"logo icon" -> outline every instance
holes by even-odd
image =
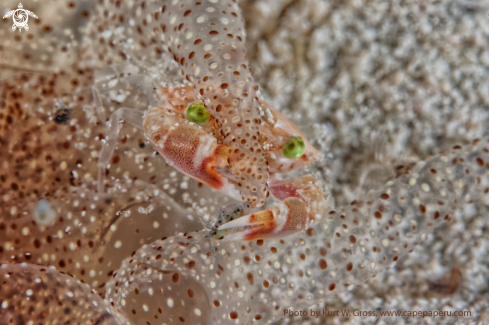
[[[23,5],[19,2],[18,8],[9,12],[4,16],[3,15],[3,19],[8,18],[13,15],[13,21],[12,30],[14,31],[18,28],[20,33],[23,27],[27,32],[29,29],[29,27],[27,23],[28,21],[28,16],[30,16],[37,19],[39,17],[32,12],[28,10],[23,9]]]

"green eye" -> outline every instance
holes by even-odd
[[[302,156],[305,151],[305,144],[304,140],[300,137],[299,136],[295,136],[290,139],[290,140],[286,142],[283,148],[283,153],[284,157],[289,158],[297,158],[301,156]]]
[[[205,124],[210,118],[210,114],[203,104],[199,103],[193,103],[188,106],[186,112],[187,117],[189,121],[193,122],[200,125]]]

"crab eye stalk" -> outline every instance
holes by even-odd
[[[297,158],[303,155],[305,151],[305,143],[303,139],[302,138],[298,136],[294,136],[288,141],[284,144],[283,149],[283,153],[284,157],[289,158]]]
[[[199,103],[193,103],[188,106],[186,111],[186,115],[189,121],[200,125],[205,124],[210,118],[210,114],[203,104]]]

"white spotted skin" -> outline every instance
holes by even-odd
[[[451,220],[456,210],[470,202],[482,199],[489,191],[489,140],[481,140],[465,147],[457,146],[448,152],[417,164],[383,187],[348,205],[323,214],[322,218],[310,226],[307,231],[293,234],[285,239],[271,239],[248,243],[222,242],[216,247],[205,239],[206,233],[193,233],[172,237],[143,247],[130,259],[123,261],[124,275],[118,275],[107,284],[108,300],[118,306],[124,294],[135,287],[145,287],[149,279],[144,274],[148,268],[177,272],[182,276],[193,278],[204,288],[208,301],[217,303],[210,303],[211,324],[235,324],[234,317],[244,324],[250,324],[259,319],[258,324],[268,324],[284,317],[282,308],[277,310],[273,307],[278,305],[284,308],[307,309],[327,298],[359,286],[366,281],[404,258],[436,228]],[[236,295],[237,288],[243,288],[241,298]],[[119,283],[119,292],[115,294],[115,282]],[[427,184],[431,190],[426,191],[422,184]],[[413,178],[417,180],[414,185],[410,185]],[[138,268],[138,262],[143,262],[143,266]],[[212,279],[219,279],[210,286]],[[192,268],[186,266],[191,260]],[[124,286],[130,283],[129,290]],[[134,276],[128,276],[134,270]]]
[[[43,324],[63,323],[68,324],[78,323],[93,324],[129,324],[124,321],[119,323],[115,310],[101,298],[93,292],[89,286],[70,276],[60,272],[53,267],[47,267],[24,263],[0,263],[0,276],[2,280],[2,291],[0,295],[0,320],[5,320],[5,324],[33,324],[36,319],[43,318]]]

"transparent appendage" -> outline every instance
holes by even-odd
[[[92,87],[92,94],[95,106],[95,109],[100,120],[102,124],[106,122],[105,110],[101,99],[100,94],[96,87]]]
[[[114,151],[118,141],[118,137],[120,129],[120,120],[123,120],[142,130],[143,128],[143,112],[129,108],[123,107],[116,110],[111,116],[107,124],[107,130],[105,142],[100,152],[99,157],[98,184],[98,192],[103,194],[104,188],[105,170]]]

